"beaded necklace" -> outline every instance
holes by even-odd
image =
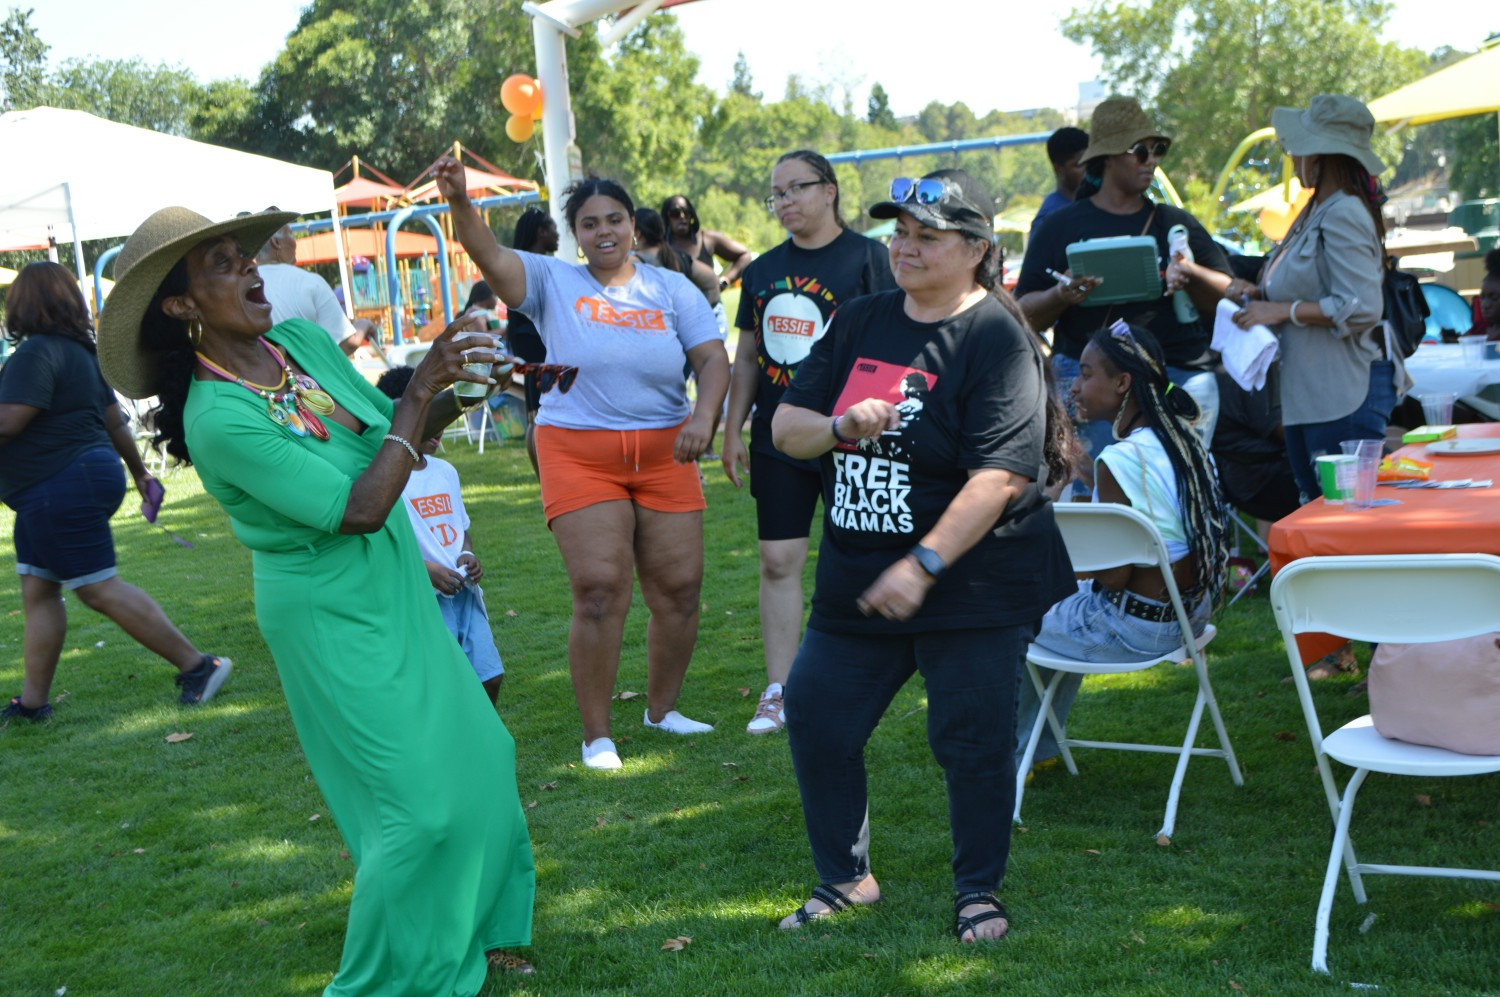
[[[329,432],[319,416],[331,415],[335,409],[335,403],[329,394],[320,388],[315,380],[304,374],[291,372],[285,356],[264,338],[260,342],[280,367],[281,375],[278,385],[266,386],[249,382],[214,363],[201,352],[195,351],[198,362],[206,369],[266,399],[268,418],[300,437],[312,436],[321,441],[329,440]],[[290,382],[290,390],[285,390]]]

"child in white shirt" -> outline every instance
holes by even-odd
[[[411,521],[444,621],[471,663],[492,703],[496,700],[505,671],[491,630],[479,583],[484,571],[474,551],[469,531],[470,522],[462,501],[458,474],[451,464],[433,455],[441,442],[439,435],[419,445],[421,458],[411,472],[401,498]],[[382,375],[376,386],[393,399],[401,396],[413,373],[410,367],[393,368]]]

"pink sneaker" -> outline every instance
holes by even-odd
[[[783,694],[778,692],[766,693],[759,701],[755,715],[746,728],[748,733],[757,735],[774,733],[783,729],[785,723]]]

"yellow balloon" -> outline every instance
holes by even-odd
[[[526,115],[517,113],[512,115],[506,123],[505,130],[508,137],[513,141],[519,143],[524,142],[532,136],[534,129],[534,121]]]

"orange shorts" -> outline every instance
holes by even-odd
[[[559,516],[605,501],[626,500],[653,511],[673,513],[701,511],[706,508],[697,462],[675,463],[672,454],[681,426],[640,430],[580,430],[538,425],[535,435],[544,510],[548,525]]]

